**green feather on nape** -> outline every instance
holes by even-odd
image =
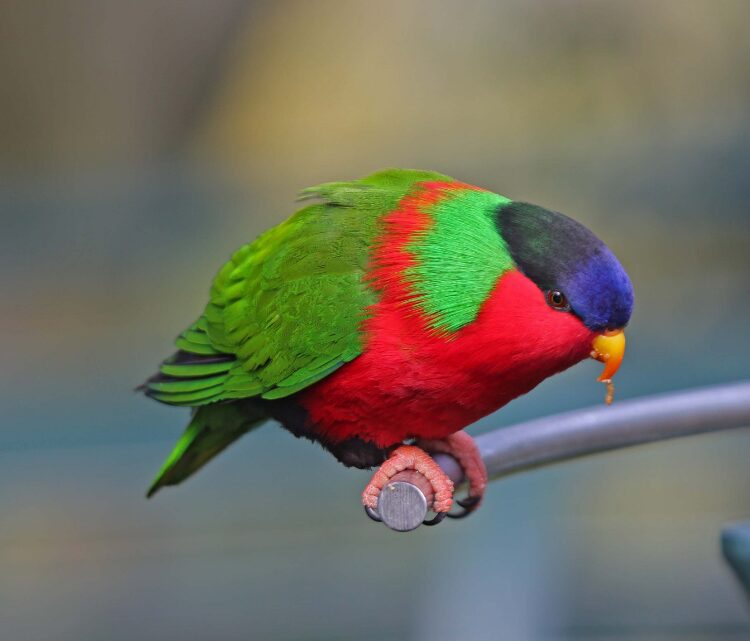
[[[496,229],[495,214],[498,208],[511,202],[508,198],[489,192],[474,189],[460,188],[450,192],[426,211],[433,220],[432,226],[407,246],[419,263],[406,271],[406,278],[416,295],[414,303],[430,320],[431,326],[438,331],[451,333],[472,322],[502,274],[515,267],[508,248]]]

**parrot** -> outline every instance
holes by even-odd
[[[626,327],[633,311],[633,285],[614,253],[586,227],[564,214],[522,201],[518,201],[428,170],[387,169],[357,180],[324,183],[304,190],[298,195],[304,206],[286,220],[237,250],[215,276],[203,314],[175,339],[176,349],[138,389],[162,404],[191,407],[191,420],[146,494],[181,483],[242,436],[271,419],[293,434],[318,443],[346,467],[377,469],[361,495],[364,508],[376,520],[379,491],[398,473],[410,470],[423,474],[433,491],[435,519],[464,516],[479,507],[487,484],[487,472],[475,443],[463,429],[529,391],[548,378],[590,357],[605,364],[599,380],[608,384],[607,402],[611,402],[611,380],[624,358]],[[437,453],[452,454],[463,470],[469,493],[452,512],[454,485],[432,456]]]

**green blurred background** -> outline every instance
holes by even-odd
[[[322,450],[269,425],[238,444],[193,480],[146,502],[143,492],[187,420],[186,412],[157,405],[131,392],[171,350],[171,339],[200,313],[212,275],[235,247],[292,213],[296,191],[317,182],[354,178],[387,166],[431,168],[505,194],[567,212],[594,229],[618,253],[635,283],[637,304],[617,391],[618,399],[747,377],[750,358],[750,67],[750,3],[738,1],[529,1],[245,2],[237,0],[1,0],[0,9],[0,354],[0,637],[10,640],[326,640],[744,640],[750,638],[750,611],[717,549],[721,524],[750,515],[750,431],[744,430],[624,451],[525,474],[491,485],[483,509],[470,519],[399,536],[366,520],[357,497],[369,474],[344,469]],[[603,402],[595,363],[566,372],[473,428],[473,432],[545,414]]]

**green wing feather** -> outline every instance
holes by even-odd
[[[215,404],[194,409],[191,421],[171,453],[164,463],[147,493],[149,498],[163,487],[180,483],[199,469],[212,458],[241,436],[266,420],[265,416],[256,410],[236,404]]]
[[[361,328],[369,307],[375,302],[375,294],[363,282],[382,216],[393,209],[416,182],[451,179],[437,173],[394,169],[381,172],[358,181],[327,183],[303,191],[299,199],[319,199],[240,249],[225,264],[213,282],[208,304],[199,320],[182,333],[175,342],[179,351],[163,362],[158,373],[141,386],[146,394],[164,403],[196,407],[191,422],[149,490],[149,496],[163,486],[179,483],[244,433],[265,419],[255,405],[227,402],[250,397],[277,399],[292,395],[327,376],[363,352]]]
[[[449,179],[441,174],[408,170],[387,170],[358,181],[327,183],[302,191],[301,199],[315,198],[322,201],[299,210],[295,215],[238,250],[213,281],[209,302],[201,318],[175,340],[180,351],[161,365],[159,373],[145,384],[147,394],[168,404],[197,406],[215,402],[256,396],[271,399],[286,397],[317,382],[362,353],[361,324],[376,298],[363,281],[380,218],[394,207],[415,182]]]

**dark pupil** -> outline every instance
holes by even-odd
[[[559,306],[563,304],[564,301],[563,296],[560,292],[556,291],[552,293],[552,300],[554,304]]]

